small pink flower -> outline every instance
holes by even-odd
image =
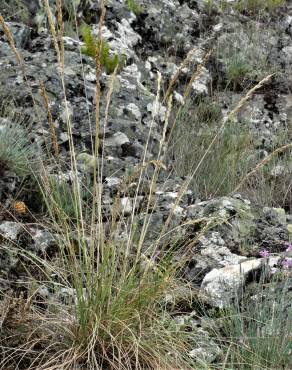
[[[270,254],[268,250],[264,249],[260,251],[259,254],[261,257],[265,258],[269,257]]]
[[[292,268],[292,258],[285,258],[282,262],[282,266],[285,270],[286,269]]]

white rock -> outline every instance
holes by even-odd
[[[133,203],[131,199],[127,197],[123,197],[125,198],[121,198],[120,203],[121,201],[121,212],[126,216],[131,214],[133,209]]]
[[[17,236],[18,234],[23,228],[21,224],[16,222],[9,221],[5,221],[0,224],[0,235],[4,237],[5,239],[9,239],[13,241],[17,240]]]
[[[208,85],[211,79],[211,77],[208,71],[205,67],[202,67],[200,75],[198,76],[192,84],[192,87],[196,94],[203,94],[207,95],[208,93]]]
[[[162,122],[164,122],[166,115],[166,111],[167,111],[166,107],[161,104],[162,103],[157,103],[155,100],[153,103],[149,103],[147,106],[147,110],[152,113],[152,114],[154,118],[158,116]]]
[[[121,132],[116,132],[112,137],[105,139],[104,145],[107,147],[117,146],[121,146],[121,145],[129,142],[127,135]]]
[[[48,231],[47,230],[33,229],[33,237],[35,244],[35,248],[39,251],[45,252],[52,244],[56,243],[56,240],[54,236]]]
[[[109,187],[119,185],[121,181],[121,179],[117,177],[106,177],[105,179]]]
[[[140,110],[136,104],[132,103],[131,103],[127,105],[127,108],[137,120],[141,120],[142,115],[140,111]]]
[[[262,263],[261,259],[254,259],[250,260],[246,260],[238,264],[226,266],[220,269],[214,269],[209,272],[204,278],[201,287],[200,292],[203,299],[213,306],[223,308],[230,306],[230,305],[239,292],[239,290],[245,282],[246,278],[251,271],[255,271],[261,267]]]

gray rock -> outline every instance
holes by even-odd
[[[212,232],[207,236],[201,236],[198,241],[201,245],[198,252],[191,258],[190,264],[186,266],[185,274],[188,280],[195,282],[199,280],[211,269],[215,268],[220,268],[231,265],[237,264],[244,261],[246,257],[237,255],[231,252],[226,246],[226,244],[218,232]]]
[[[34,244],[34,248],[37,254],[45,255],[48,250],[56,245],[57,242],[55,237],[52,233],[47,230],[35,229],[33,229],[32,232]]]
[[[176,322],[176,326],[187,329],[193,333],[192,338],[194,343],[193,348],[188,354],[188,356],[195,360],[198,366],[202,364],[206,365],[206,363],[210,364],[216,360],[216,359],[222,352],[220,348],[211,337],[208,332],[202,327],[203,323],[201,319],[199,319],[196,312],[193,312],[189,315],[179,315],[174,317],[174,321]]]
[[[31,29],[23,24],[12,22],[6,22],[6,24],[10,31],[13,37],[15,44],[17,48],[26,48],[30,37]],[[4,41],[6,37],[3,33],[2,28],[0,28],[0,40]]]

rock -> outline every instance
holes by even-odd
[[[205,67],[202,67],[202,68],[199,75],[192,84],[193,91],[199,96],[207,96],[209,90],[208,85],[209,85],[211,81],[211,77],[208,71]]]
[[[0,223],[0,235],[3,239],[3,236],[7,241],[11,240],[12,241],[16,241],[19,234],[22,229],[23,231],[23,227],[20,223],[16,222],[9,221],[5,221]]]
[[[2,278],[7,276],[10,272],[16,270],[19,262],[19,259],[15,250],[14,250],[7,244],[5,244],[1,246],[0,253],[0,272],[1,270],[0,280],[4,280]],[[5,285],[9,286],[11,282],[7,280]],[[5,278],[4,281],[6,280]]]
[[[73,306],[76,301],[76,290],[73,288],[69,288],[66,287],[58,289],[54,295],[54,299],[55,299],[62,304],[66,305],[70,305]]]
[[[191,358],[195,359],[198,364],[198,366],[203,363],[204,364],[208,363],[209,364],[213,363],[222,353],[222,351],[218,345],[207,335],[206,336],[207,333],[202,330],[199,330],[198,335],[200,335],[200,340],[198,340],[197,347],[191,350],[188,354]],[[204,337],[205,334],[205,339]]]
[[[18,23],[14,22],[8,22],[6,23],[13,37],[16,47],[25,49],[29,40],[31,31],[31,29],[23,24]],[[5,40],[6,36],[4,36],[2,29],[1,27],[0,30],[0,40]]]
[[[42,285],[39,287],[38,288],[36,292],[37,296],[38,296],[42,299],[40,300],[45,300],[45,301],[49,299],[51,296],[50,292],[49,291],[48,287],[44,286],[46,285]]]
[[[255,272],[263,265],[260,259],[251,259],[249,260],[245,260],[239,264],[233,265],[229,265],[220,269],[214,269],[204,276],[201,286],[200,293],[203,299],[214,307],[225,308],[229,307],[232,304],[233,300],[237,298],[240,291],[243,287],[247,278],[250,273]]]
[[[34,245],[34,249],[36,253],[42,255],[46,255],[52,248],[56,247],[57,242],[55,237],[51,232],[47,230],[35,229],[31,229],[31,232],[33,237]]]
[[[129,139],[128,138],[125,134],[120,132],[116,132],[113,136],[107,139],[108,138],[106,138],[104,143],[106,147],[116,147],[121,146],[126,143],[129,143]]]
[[[199,319],[196,312],[192,312],[188,315],[180,315],[173,317],[177,327],[184,328],[193,333],[193,342],[194,340],[193,348],[188,354],[188,356],[195,360],[198,365],[207,363],[210,364],[215,361],[218,356],[223,353],[220,348],[211,337],[207,331],[202,326],[204,327],[203,320]]]
[[[261,249],[266,249],[275,251],[283,251],[283,242],[288,241],[287,219],[287,215],[283,209],[267,208],[260,209],[254,206],[247,200],[242,198],[238,194],[231,197],[222,197],[203,202],[199,202],[188,206],[186,212],[187,218],[201,218],[205,217],[209,218],[213,217],[218,223],[214,230],[219,233],[220,237],[224,240],[224,245],[232,252],[236,254],[242,254],[245,249],[244,256],[257,256]],[[210,231],[203,235],[209,237]]]
[[[269,221],[270,225],[276,225],[274,226],[281,225],[286,225],[287,221],[287,216],[285,210],[282,208],[276,208],[264,207],[263,210],[263,214],[264,214],[267,221]]]
[[[198,241],[200,244],[199,250],[196,252],[186,267],[185,271],[185,275],[187,279],[195,283],[200,281],[204,275],[214,268],[220,268],[226,266],[238,264],[246,259],[246,257],[237,255],[230,252],[230,251],[226,246],[226,244],[218,232],[213,232],[208,236],[201,236]]]

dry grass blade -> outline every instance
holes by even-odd
[[[41,91],[41,95],[43,98],[47,114],[51,139],[52,146],[54,155],[57,157],[59,153],[59,148],[56,133],[50,108],[49,103],[48,97],[46,93],[45,87],[43,82],[40,83]]]
[[[76,153],[73,139],[71,117],[68,104],[68,100],[66,94],[66,89],[64,71],[64,66],[63,62],[64,55],[61,53],[64,53],[64,42],[63,38],[58,39],[53,16],[50,5],[48,0],[43,0],[45,9],[48,19],[51,35],[53,39],[53,43],[57,54],[57,59],[59,67],[59,70],[64,97],[64,101],[66,121],[66,125],[68,133],[69,145],[69,149],[72,172],[73,180],[72,178],[73,186],[73,196],[75,200],[75,204],[78,205],[80,212],[80,224],[83,225],[83,217],[82,208],[80,204],[81,200],[80,195],[80,188],[78,180],[77,169]],[[64,27],[62,24],[63,21],[62,18],[61,1],[59,4],[58,16],[59,36],[61,36],[63,32]]]
[[[102,191],[101,186],[97,181],[98,178],[100,178],[100,171],[98,159],[99,148],[100,144],[99,140],[100,120],[100,111],[101,89],[100,81],[101,69],[101,58],[103,42],[102,39],[102,27],[104,23],[106,12],[105,2],[106,1],[102,0],[100,5],[101,7],[101,13],[98,26],[98,37],[99,43],[96,54],[95,61],[96,86],[95,91],[95,96],[96,100],[95,105],[95,130],[94,155],[94,166],[93,175],[94,179],[93,190],[92,218],[92,233],[95,233],[96,227],[95,228],[96,218],[96,207],[99,214],[97,216],[99,225],[102,225],[102,219],[101,210],[99,206],[101,202]],[[94,238],[94,234],[92,234],[92,241]]]
[[[95,59],[95,63],[96,83],[96,103],[95,105],[96,109],[95,122],[96,126],[95,139],[95,154],[97,157],[99,145],[99,134],[100,114],[100,110],[101,88],[100,84],[101,66],[101,58],[103,42],[102,39],[102,27],[104,23],[106,12],[105,1],[103,0],[101,2],[101,15],[99,20],[98,29],[98,37],[99,43]]]
[[[62,9],[62,0],[56,0],[57,9],[57,13],[58,31],[57,36],[58,38],[60,50],[60,64],[62,65],[62,69],[64,69],[64,53],[65,55],[64,48],[64,43],[62,42],[64,34],[64,27]]]

